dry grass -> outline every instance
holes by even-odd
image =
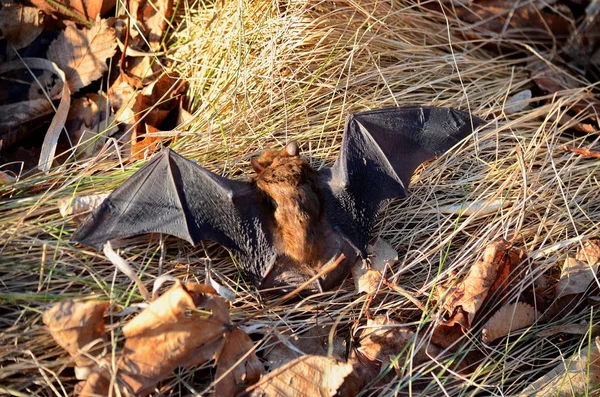
[[[391,241],[401,254],[393,275],[398,284],[425,304],[437,284],[451,282],[470,268],[487,244],[499,238],[508,238],[536,259],[521,287],[544,274],[554,275],[567,254],[573,253],[583,240],[600,235],[600,161],[557,150],[560,145],[597,146],[598,136],[574,136],[555,120],[582,97],[590,96],[588,89],[566,91],[509,116],[502,111],[508,97],[533,85],[523,66],[526,60],[491,56],[478,41],[467,41],[459,34],[462,24],[425,13],[408,1],[381,1],[287,2],[241,1],[218,2],[216,7],[191,2],[180,8],[181,24],[173,34],[172,68],[190,83],[189,95],[193,102],[194,118],[174,147],[183,154],[224,175],[249,173],[248,159],[265,147],[279,146],[291,138],[299,141],[304,153],[317,168],[332,162],[338,151],[345,114],[367,109],[408,104],[435,104],[469,110],[491,122],[489,126],[449,154],[429,163],[414,177],[410,197],[385,209],[375,233]],[[110,300],[113,312],[142,301],[131,281],[115,271],[102,254],[68,242],[76,224],[59,216],[57,202],[61,198],[109,191],[140,166],[115,167],[115,160],[101,154],[97,159],[45,175],[25,176],[13,186],[1,187],[0,252],[0,391],[15,395],[65,395],[75,382],[68,357],[42,328],[41,315],[48,304],[65,299],[87,299],[93,297]],[[581,337],[550,339],[536,337],[536,332],[553,324],[542,324],[523,332],[519,338],[494,347],[484,345],[475,333],[463,350],[479,350],[483,357],[473,374],[450,374],[445,361],[412,366],[409,354],[397,358],[405,376],[387,385],[367,388],[363,395],[390,395],[412,391],[426,395],[513,395],[581,346]],[[280,306],[253,319],[248,325],[268,336],[276,330],[303,331],[316,324],[336,324],[339,335],[350,341],[365,323],[365,296],[354,295],[352,280],[347,280],[338,290]],[[238,293],[231,316],[239,321],[265,305],[222,249],[211,246],[194,248],[171,237],[163,267],[166,274],[204,282],[204,262],[208,257],[219,281]],[[423,314],[399,292],[382,289],[369,308],[376,314],[385,314],[423,328],[436,312],[432,301]],[[211,378],[197,368],[176,373],[155,395],[208,393]],[[159,244],[143,240],[122,254],[140,270],[142,280],[150,284],[158,274]],[[437,207],[472,200],[506,200],[510,204],[493,214],[461,217],[439,214]],[[560,325],[594,320],[590,310],[561,317]],[[427,343],[427,337],[415,341],[416,346]],[[544,55],[530,53],[529,61]],[[450,359],[462,360],[460,352]]]

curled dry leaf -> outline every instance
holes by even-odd
[[[56,64],[45,59],[37,58],[24,58],[17,61],[10,62],[0,65],[0,74],[15,70],[22,69],[27,67],[31,69],[38,69],[51,72],[60,78],[63,83],[61,94],[61,100],[59,105],[46,134],[41,150],[38,166],[42,171],[48,171],[51,167],[60,133],[62,130],[67,117],[70,104],[70,91],[66,82],[66,78],[64,73]]]
[[[358,351],[363,357],[372,362],[388,364],[398,356],[402,353],[407,355],[411,353],[406,349],[414,342],[415,333],[400,324],[390,320],[384,316],[379,316],[372,320],[369,319],[366,326],[360,336],[360,342]],[[439,352],[438,348],[434,346],[422,346],[413,353],[412,361],[415,366],[430,359],[428,355],[436,356]]]
[[[37,99],[33,100],[21,102],[0,106],[0,131],[5,131],[19,126],[39,116],[40,114],[47,115],[52,113],[52,105],[47,99]],[[5,147],[9,147],[14,143],[19,140],[20,136],[13,139],[3,139]]]
[[[262,374],[264,369],[262,364],[256,355],[253,350],[253,343],[249,336],[242,331],[236,328],[231,331],[223,343],[223,347],[217,358],[217,367],[215,379],[220,379],[215,387],[214,396],[221,397],[234,396],[241,392],[248,386],[256,383]]]
[[[92,351],[85,351],[84,347],[91,342],[100,339],[105,340],[105,334],[103,317],[109,302],[89,301],[82,302],[64,301],[56,304],[46,311],[43,316],[43,320],[54,340],[72,356],[78,366],[89,366],[91,361],[82,354],[85,353],[94,355],[103,347],[101,343],[93,346]]]
[[[38,8],[25,6],[13,0],[0,0],[2,7],[0,10],[0,30],[7,42],[11,44],[15,50],[25,48],[35,40],[43,30],[43,16]]]
[[[75,146],[76,154],[83,157],[89,157],[97,153],[102,147],[106,141],[106,137],[117,131],[117,127],[113,125],[114,120],[114,116],[108,104],[108,98],[99,94],[91,93],[74,101],[69,111],[66,124],[67,131],[71,137],[71,141]]]
[[[398,253],[386,240],[379,238],[374,245],[368,245],[368,252],[370,260],[370,266],[367,267],[364,261],[357,261],[352,270],[356,291],[359,293],[364,292],[370,294],[376,293],[379,290],[386,267],[395,263],[398,258]]]
[[[597,240],[588,240],[579,248],[575,258],[566,258],[565,262],[562,269],[560,278],[557,289],[557,298],[569,295],[582,293],[586,291],[593,280],[594,282],[600,263],[600,246]]]
[[[487,297],[496,292],[500,293],[499,299],[503,299],[502,295],[511,281],[511,277],[516,277],[516,272],[512,272],[525,258],[525,254],[520,250],[513,247],[511,243],[503,240],[491,244],[487,246],[481,259],[472,266],[464,280],[457,285],[448,289],[446,298],[443,304],[443,308],[454,315],[460,312],[456,309],[461,309],[466,315],[466,324],[461,323],[462,326],[468,328],[471,324],[477,312],[483,305]]]
[[[173,0],[132,0],[130,4],[131,10],[131,14],[135,16],[137,22],[141,24],[142,30],[146,37],[146,41],[149,43],[151,50],[156,50],[161,47],[162,37],[168,26],[173,13]]]
[[[256,385],[247,389],[251,397],[294,397],[335,396],[347,376],[352,372],[353,368],[350,363],[342,363],[332,358],[320,356],[306,355],[294,360],[263,377]]]
[[[108,69],[106,60],[115,54],[117,45],[114,30],[108,27],[106,20],[97,20],[94,26],[89,29],[78,29],[74,23],[67,23],[66,29],[50,44],[47,54],[48,59],[56,63],[65,73],[69,87],[73,93],[86,86],[103,75]]]
[[[512,331],[530,326],[541,316],[532,305],[522,302],[518,302],[505,305],[496,312],[486,323],[483,327],[482,336],[483,342],[488,343],[511,333]]]
[[[142,140],[137,140],[137,135],[135,132],[137,129],[134,130],[134,136],[132,139],[131,154],[132,158],[138,160],[147,158],[153,154],[158,148],[161,142],[161,136],[158,134],[160,130],[148,124],[145,124],[146,132]]]
[[[0,186],[6,184],[13,183],[16,179],[15,177],[8,173],[4,171],[0,171]]]
[[[564,357],[561,363],[548,373],[525,388],[519,395],[519,397],[544,397],[546,396],[567,397],[579,395],[588,395],[600,382],[600,354],[599,349],[600,341],[600,337],[596,337],[594,345],[582,347],[573,357]]]
[[[582,323],[580,324],[570,324],[554,326],[537,333],[537,336],[542,338],[549,337],[554,335],[563,333],[565,334],[580,335],[584,335],[590,332],[594,335],[600,333],[600,325],[596,325],[591,328],[589,323]]]
[[[196,364],[194,357],[199,349],[212,344],[221,338],[228,326],[229,317],[226,304],[219,298],[213,295],[214,291],[210,287],[197,285],[184,286],[179,282],[152,303],[142,312],[122,328],[126,339],[123,348],[119,374],[121,379],[126,383],[135,395],[147,395],[153,390],[157,383],[171,374],[173,370],[184,362],[188,365]],[[198,307],[196,302],[214,312],[209,318],[203,318],[190,310]]]
[[[218,362],[217,374],[222,377],[222,385],[216,385],[220,396],[232,397],[233,393],[258,380],[263,367],[253,351],[253,343],[247,335],[230,324],[227,304],[215,294],[215,290],[206,285],[190,284],[183,286],[178,280],[175,285],[124,326],[122,330],[126,339],[122,350],[117,353],[117,384],[126,386],[129,392],[137,396],[148,395],[161,380],[169,376],[176,367],[196,365],[214,359]],[[55,340],[75,358],[78,365],[87,365],[86,380],[79,388],[81,396],[108,395],[112,375],[102,366],[92,366],[96,361],[82,359],[80,350],[85,344],[104,336],[104,325],[102,319],[107,303],[89,302],[85,303],[63,302],[49,309],[44,315],[44,320]],[[213,312],[210,316],[199,314],[198,307]]]
[[[58,200],[58,205],[61,216],[65,217],[73,215],[77,223],[83,221],[87,214],[99,206],[108,196],[108,194],[99,194],[97,195],[93,195],[64,198]]]
[[[529,103],[532,97],[532,93],[530,89],[526,89],[515,94],[509,98],[506,102],[504,106],[504,110],[505,114],[512,114],[517,113],[525,109]]]
[[[499,210],[510,206],[513,202],[502,199],[497,199],[490,201],[467,201],[463,203],[441,206],[439,208],[439,212],[446,214],[469,216],[476,214],[482,216],[495,213]]]

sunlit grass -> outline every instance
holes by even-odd
[[[332,164],[338,152],[346,114],[363,110],[412,104],[449,106],[467,110],[489,121],[489,125],[453,151],[420,168],[413,180],[408,198],[391,204],[383,212],[374,234],[389,239],[401,254],[390,278],[423,303],[430,302],[424,314],[399,292],[383,288],[368,308],[373,315],[386,314],[402,323],[422,322],[422,330],[438,315],[435,286],[454,282],[468,271],[488,243],[506,237],[535,259],[521,287],[544,275],[558,277],[557,267],[583,240],[600,235],[600,162],[560,150],[560,145],[597,145],[597,138],[566,133],[566,127],[557,121],[565,110],[590,93],[584,89],[547,97],[512,115],[503,111],[507,98],[533,84],[524,65],[538,55],[518,59],[491,55],[482,49],[482,42],[470,41],[458,34],[462,24],[433,17],[410,2],[366,1],[308,2],[230,1],[213,5],[187,2],[180,9],[167,56],[171,70],[189,82],[189,106],[195,118],[177,133],[176,150],[217,173],[242,179],[250,173],[249,159],[266,147],[279,147],[292,138],[298,141],[305,156],[317,168]],[[13,185],[1,187],[0,245],[1,359],[0,381],[10,393],[49,395],[75,384],[67,356],[42,328],[41,313],[53,301],[94,297],[110,301],[114,313],[142,301],[132,281],[119,274],[101,253],[68,242],[76,226],[71,218],[60,218],[57,203],[61,198],[110,192],[144,163],[120,163],[110,147],[95,158],[42,175],[25,175]],[[366,388],[364,395],[382,396],[408,392],[450,396],[515,394],[582,346],[578,335],[559,340],[536,337],[536,333],[553,325],[544,323],[492,347],[482,344],[477,323],[474,332],[452,356],[412,366],[409,354],[397,357],[404,378]],[[337,334],[351,344],[366,322],[364,310],[367,297],[353,294],[354,283],[348,278],[338,290],[287,303],[258,315],[246,325],[267,337],[289,329],[299,333],[316,324],[337,324]],[[210,259],[215,279],[238,293],[231,311],[234,322],[255,314],[266,305],[225,251],[209,243],[195,247],[168,237],[163,272],[182,279],[204,282],[205,262]],[[140,271],[142,280],[150,285],[158,275],[160,252],[157,239],[140,238],[121,253]],[[165,382],[157,395],[206,390],[212,380],[206,376],[192,377],[196,369],[182,370]],[[509,204],[493,214],[461,216],[439,214],[440,205],[505,199]],[[471,373],[456,373],[450,362],[462,360],[467,351],[480,351],[480,359]],[[590,320],[589,313],[569,313],[559,320],[561,325]],[[427,345],[430,336],[425,331],[415,339],[415,345]]]

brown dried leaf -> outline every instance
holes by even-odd
[[[108,396],[110,389],[110,374],[107,373],[99,369],[96,371],[91,372],[89,376],[83,381],[78,384],[75,389],[74,395],[81,397],[87,397]]]
[[[142,29],[152,50],[156,50],[160,47],[163,35],[168,25],[173,13],[173,0],[133,0],[130,2],[131,12],[143,28]]]
[[[561,363],[548,373],[531,384],[520,393],[518,397],[546,397],[544,396],[568,397],[578,395],[588,395],[591,391],[595,389],[600,382],[600,354],[599,349],[600,341],[600,337],[595,337],[595,343],[591,346],[586,346],[580,349],[572,358],[564,357]]]
[[[443,307],[449,312],[454,314],[459,307],[467,314],[467,328],[471,324],[477,312],[483,305],[487,297],[496,291],[503,292],[511,281],[509,277],[515,277],[512,270],[525,259],[525,254],[520,250],[513,247],[511,243],[503,240],[491,244],[487,246],[481,259],[472,266],[464,280],[457,285],[449,289]]]
[[[251,397],[302,397],[325,396],[334,396],[343,384],[345,378],[352,372],[353,368],[350,363],[341,363],[334,359],[328,357],[307,355],[294,360],[263,377],[256,385],[247,389]]]
[[[520,329],[532,325],[540,316],[533,306],[523,302],[518,302],[505,305],[496,312],[486,323],[483,328],[482,335],[482,339],[484,343],[489,343],[497,339],[509,334],[514,330]]]
[[[146,395],[152,391],[158,382],[170,375],[175,368],[183,364],[190,365],[199,363],[197,355],[204,358],[212,356],[215,341],[219,340],[228,327],[229,317],[226,304],[214,294],[212,287],[193,285],[184,286],[179,282],[152,303],[141,313],[122,328],[126,339],[122,353],[122,360],[119,366],[121,379],[127,384],[136,395]],[[201,306],[214,310],[210,318],[202,318],[198,313],[189,311]],[[198,350],[207,347],[211,350],[211,355],[198,355]]]
[[[7,105],[0,106],[0,132],[21,125],[34,118],[39,116],[41,114],[48,114],[52,113],[52,105],[47,99],[37,99],[23,102],[19,102]]]
[[[108,27],[106,20],[99,20],[91,29],[79,29],[72,23],[68,23],[66,29],[51,44],[47,53],[48,59],[56,63],[65,72],[68,83],[72,93],[76,92],[102,76],[108,70],[106,59],[110,58],[115,54],[117,44],[114,30]]]
[[[0,10],[0,30],[6,39],[16,50],[25,48],[35,40],[43,30],[43,16],[38,8],[24,6],[13,0],[1,0],[2,7]]]
[[[89,213],[100,205],[108,196],[108,194],[99,194],[97,195],[93,195],[63,198],[59,199],[58,203],[59,211],[63,217],[65,217],[73,215],[76,222],[82,222]]]
[[[595,279],[600,263],[600,246],[597,240],[587,240],[577,252],[576,258],[566,258],[565,262],[562,269],[560,278],[557,289],[557,298],[568,295],[582,293],[587,290],[591,282]]]
[[[114,116],[108,104],[108,100],[104,95],[100,95],[93,93],[89,93],[84,97],[75,100],[70,109],[65,126],[71,138],[71,142],[75,145],[76,154],[85,158],[96,154],[102,147],[106,141],[106,137],[117,131],[116,126],[112,125],[114,120]]]
[[[406,348],[413,342],[415,333],[400,324],[390,320],[384,316],[379,316],[372,320],[368,320],[366,328],[362,332],[360,336],[360,343],[358,351],[362,356],[372,362],[388,364],[397,357],[400,353],[409,354]],[[434,346],[428,346],[427,350],[423,347],[419,350],[413,353],[413,363],[417,365],[430,359],[427,352],[431,355],[435,356],[439,353],[439,349]]]
[[[16,179],[15,177],[8,173],[4,171],[0,171],[0,186],[6,184],[13,183]]]
[[[383,239],[379,238],[374,245],[368,245],[368,252],[371,262],[368,269],[363,261],[358,261],[352,270],[356,292],[359,293],[364,292],[370,294],[374,294],[379,290],[381,285],[386,266],[390,266],[398,260],[398,253],[388,242]]]
[[[563,333],[565,334],[580,335],[584,335],[590,332],[594,335],[600,333],[600,326],[598,325],[591,327],[589,323],[583,323],[579,324],[570,324],[553,326],[538,333],[537,334],[538,337],[544,338]]]
[[[86,366],[90,364],[90,360],[86,358],[82,354],[82,349],[89,343],[98,339],[105,339],[105,334],[103,317],[109,302],[89,301],[82,302],[64,301],[56,304],[44,312],[43,321],[47,326],[50,333],[56,342],[68,352],[75,360],[77,366]],[[94,351],[98,351],[102,344],[95,346],[90,354]]]
[[[214,397],[233,397],[250,385],[255,384],[260,378],[264,369],[262,364],[252,349],[253,349],[253,343],[249,336],[242,331],[236,328],[228,336],[224,342],[224,346],[217,360],[217,367],[215,379],[221,379],[215,386]]]
[[[98,16],[102,15],[111,9],[115,7],[116,0],[53,0],[53,4],[55,2],[56,6],[45,0],[28,0],[35,6],[46,13],[51,14],[57,13],[69,18],[73,18],[73,14],[79,17],[77,22],[86,21],[95,21]]]
[[[148,124],[145,124],[146,132],[142,140],[137,140],[137,135],[134,129],[134,137],[132,138],[131,155],[133,159],[144,159],[149,157],[158,149],[161,142],[161,136],[155,134],[161,132],[160,130]]]

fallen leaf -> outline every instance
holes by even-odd
[[[54,157],[59,136],[64,126],[70,105],[70,97],[71,93],[67,84],[65,75],[63,71],[57,67],[57,65],[45,59],[35,58],[24,58],[17,61],[10,62],[0,65],[0,75],[6,72],[25,68],[38,69],[51,72],[58,76],[63,83],[60,103],[49,127],[44,139],[38,164],[38,168],[43,171],[48,171],[52,164]]]
[[[157,50],[160,46],[162,42],[162,37],[168,26],[173,13],[173,0],[131,0],[130,5],[131,9],[131,13],[142,27],[142,30],[146,37],[146,41],[149,43],[151,50]]]
[[[132,158],[138,160],[145,159],[152,155],[158,149],[161,142],[161,136],[156,134],[160,132],[160,130],[148,124],[144,124],[146,129],[146,132],[142,140],[137,140],[137,134],[135,128],[134,131],[132,140],[131,153]]]
[[[50,44],[47,54],[48,59],[56,63],[65,73],[67,81],[72,93],[76,92],[102,76],[108,69],[106,59],[110,58],[115,54],[117,44],[114,30],[108,27],[106,20],[99,20],[89,29],[78,29],[74,23],[67,23],[66,29]]]
[[[105,13],[116,6],[116,0],[53,0],[52,2],[45,0],[28,0],[34,5],[41,10],[49,14],[59,14],[69,18],[74,18],[78,20],[78,22],[88,21],[92,22],[96,20],[98,16],[105,14]]]
[[[13,183],[16,179],[15,177],[4,171],[0,171],[0,186],[6,184]]]
[[[371,264],[368,264],[363,261],[358,261],[352,270],[355,286],[357,293],[364,292],[370,294],[374,294],[379,290],[382,283],[383,274],[385,273],[386,266],[390,266],[396,262],[398,258],[398,252],[384,239],[378,238],[374,245],[368,245],[368,253]]]
[[[115,118],[108,103],[108,98],[103,95],[90,93],[85,96],[74,101],[70,109],[65,126],[71,138],[71,142],[75,145],[76,154],[81,157],[86,158],[96,154],[104,145],[106,138],[118,130],[114,123]]]
[[[0,131],[4,131],[18,126],[42,114],[50,114],[52,111],[52,105],[47,99],[37,99],[28,101],[21,102],[0,106]],[[6,147],[7,147],[19,140],[18,138],[7,142]]]
[[[320,356],[307,355],[296,359],[266,375],[255,385],[247,389],[251,397],[294,397],[335,396],[347,376],[352,372],[353,368],[350,363],[342,363],[332,358]]]
[[[58,200],[58,206],[62,217],[73,216],[76,222],[82,222],[88,214],[100,205],[108,196],[108,194],[100,194],[96,195],[80,196],[75,197],[63,198]]]
[[[446,298],[443,303],[443,308],[454,315],[459,307],[466,315],[466,324],[460,324],[467,328],[471,325],[477,312],[483,305],[487,297],[496,292],[500,294],[497,299],[503,299],[502,295],[510,283],[517,275],[513,270],[525,259],[525,255],[521,250],[514,248],[510,242],[503,240],[491,244],[487,246],[481,259],[472,266],[464,280],[455,286],[447,290]]]
[[[431,342],[435,345],[445,349],[455,345],[456,342],[465,336],[465,332],[463,326],[460,324],[466,324],[467,320],[465,319],[456,319],[457,315],[467,316],[461,311],[452,318],[457,320],[455,321],[445,322],[441,322],[434,327],[433,329]]]
[[[573,29],[573,18],[569,16],[570,12],[568,8],[555,13],[540,6],[547,3],[540,1],[522,2],[516,3],[511,0],[479,0],[466,2],[451,2],[451,5],[443,5],[437,2],[424,2],[423,4],[428,8],[440,11],[440,7],[444,7],[444,15],[455,15],[461,20],[468,24],[461,26],[461,31],[468,36],[489,42],[488,48],[497,50],[503,47],[514,48],[511,44],[516,42],[521,43],[526,43],[533,46],[544,45],[554,45],[558,37],[562,37],[566,39]]]
[[[485,324],[482,331],[482,339],[484,343],[489,343],[497,339],[510,334],[512,331],[530,326],[542,316],[537,312],[533,306],[523,302],[518,302],[505,305],[496,312]]]
[[[88,354],[93,355],[101,350],[105,346],[102,344],[96,344],[89,352],[85,348],[89,343],[100,339],[105,341],[105,334],[103,316],[110,302],[88,301],[80,302],[68,301],[64,301],[56,304],[44,312],[43,320],[54,340],[70,354],[75,360],[77,366],[89,366],[94,362],[83,354]]]
[[[532,93],[530,89],[526,89],[515,94],[508,99],[504,105],[504,113],[508,115],[517,113],[525,109],[528,105],[532,97]]]
[[[217,359],[217,367],[215,379],[220,379],[215,387],[214,397],[232,397],[243,391],[247,386],[255,384],[259,379],[265,369],[253,350],[253,343],[249,336],[242,331],[236,328],[231,331],[224,341],[224,346]]]
[[[590,345],[583,347],[576,352],[573,357],[563,357],[562,362],[549,372],[525,388],[519,395],[519,397],[543,397],[547,396],[560,397],[568,397],[578,395],[587,395],[595,389],[600,382],[600,354],[599,349],[600,341],[600,337],[596,337],[594,345]]]
[[[597,240],[587,240],[579,249],[575,258],[566,258],[561,272],[561,276],[557,288],[557,299],[567,295],[583,293],[587,290],[591,282],[595,280],[595,275],[597,274],[600,263],[600,246]]]
[[[503,199],[497,199],[490,201],[484,201],[480,200],[476,201],[468,201],[458,204],[440,206],[439,211],[440,213],[464,216],[470,216],[475,214],[482,216],[492,214],[511,205],[511,201]]]
[[[189,284],[185,286],[178,282],[172,288],[152,303],[141,313],[122,328],[126,339],[123,349],[119,373],[121,378],[136,395],[146,395],[152,391],[158,382],[171,374],[176,367],[196,365],[214,358],[221,367],[217,372],[221,374],[232,367],[233,371],[224,378],[229,382],[249,384],[257,380],[261,371],[260,364],[254,353],[250,353],[239,365],[233,366],[238,360],[232,361],[234,357],[240,358],[251,350],[252,342],[243,332],[231,327],[229,320],[229,314],[226,302],[218,297],[213,289],[207,285]],[[190,309],[204,308],[213,312],[207,319]],[[228,385],[223,385],[225,391],[230,390]],[[221,356],[216,356],[220,350]],[[227,333],[228,337],[222,338]]]
[[[24,6],[13,0],[0,0],[2,7],[0,10],[0,30],[7,42],[11,44],[15,50],[25,48],[35,40],[43,30],[43,16],[38,8]]]
[[[372,362],[386,365],[393,361],[400,354],[407,355],[412,354],[411,358],[413,365],[417,365],[431,359],[430,356],[436,357],[441,350],[434,345],[424,346],[414,352],[410,352],[408,348],[414,341],[415,333],[401,324],[390,320],[385,316],[379,316],[372,320],[369,319],[366,326],[360,335],[360,339],[358,351],[362,356]]]
[[[584,335],[591,331],[592,335],[600,333],[600,326],[598,325],[591,327],[589,323],[583,323],[581,324],[569,324],[554,326],[548,329],[546,329],[537,333],[537,336],[542,338],[549,337],[554,335],[563,333],[567,334],[580,335]]]

